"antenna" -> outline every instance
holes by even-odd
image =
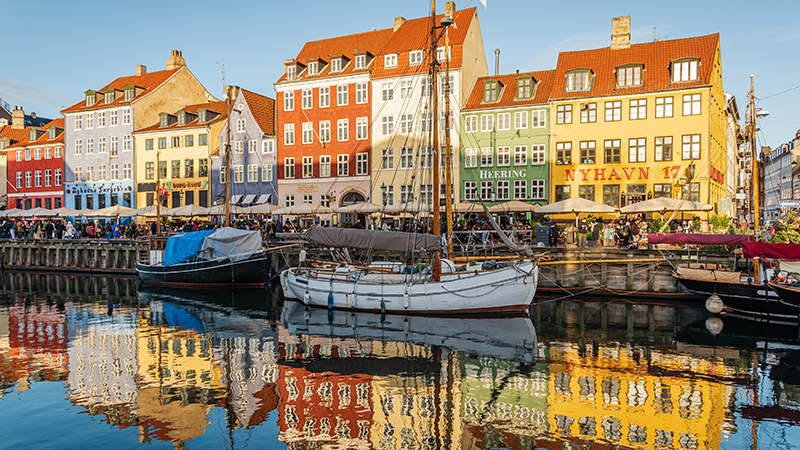
[[[657,38],[656,35],[656,27],[654,27],[653,32],[653,42],[655,42],[666,39],[667,37],[665,36]]]
[[[223,96],[227,95],[226,94],[225,90],[226,82],[226,77],[225,66],[228,64],[233,64],[229,62],[217,62],[215,63],[219,65],[223,68],[221,69],[222,75],[222,79],[221,77],[222,82],[223,92]]]

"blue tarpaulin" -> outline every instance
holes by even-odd
[[[178,327],[183,330],[194,330],[200,333],[204,333],[204,324],[197,315],[189,311],[184,307],[172,304],[168,302],[163,302],[163,313],[166,324],[171,327]]]
[[[166,267],[172,265],[186,262],[192,257],[198,256],[198,251],[202,250],[202,244],[205,237],[217,230],[208,230],[184,233],[180,233],[169,237],[163,255],[163,266]]]

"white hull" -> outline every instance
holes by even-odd
[[[282,284],[298,299],[306,305],[345,310],[381,312],[400,314],[430,314],[435,315],[491,313],[505,313],[527,311],[533,299],[538,281],[538,267],[531,261],[522,261],[497,270],[446,273],[441,275],[441,282],[435,282],[429,277],[413,274],[366,274],[359,272],[340,274],[305,268],[290,268],[281,278]]]

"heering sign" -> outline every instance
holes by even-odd
[[[480,170],[480,179],[485,179],[490,178],[494,179],[499,178],[507,178],[511,177],[518,178],[527,178],[527,169],[520,169],[518,170]]]

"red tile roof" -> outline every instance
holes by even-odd
[[[21,131],[24,133],[24,137],[15,144],[9,146],[4,150],[12,150],[29,146],[50,145],[60,144],[64,142],[64,118],[60,118],[52,121],[41,127],[27,127],[23,130],[14,130],[17,131]],[[30,130],[35,129],[43,131],[43,133],[35,140],[30,142]],[[53,126],[57,127],[57,134],[54,139],[50,139],[47,130]]]
[[[120,91],[124,91],[123,87],[129,84],[145,89],[144,93],[137,95],[136,99],[147,93],[149,89],[155,88],[159,86],[184,67],[178,69],[161,71],[117,78],[107,85],[96,91],[100,93],[105,89],[110,87]],[[116,100],[110,103],[106,103],[102,100],[91,106],[86,106],[85,102],[85,98],[79,102],[61,111],[62,113],[75,111],[100,109],[109,106],[115,106],[132,103],[125,100],[125,95],[120,95]]]
[[[191,105],[186,106],[175,113],[176,114],[181,111],[193,114],[197,114],[197,110],[203,108],[207,110],[221,113],[216,117],[204,123],[198,123],[198,117],[182,125],[178,125],[177,122],[171,125],[164,127],[160,126],[160,122],[150,126],[141,128],[135,131],[136,133],[141,132],[146,132],[158,130],[166,130],[192,128],[217,122],[217,121],[227,117],[228,109],[227,101],[219,101],[215,102],[210,102]]]
[[[275,103],[274,99],[243,89],[239,89],[244,96],[247,103],[253,116],[264,134],[275,136]]]
[[[660,91],[707,85],[711,83],[710,77],[714,63],[715,54],[719,46],[719,34],[698,37],[633,44],[624,49],[612,49],[608,47],[598,49],[559,53],[554,83],[550,99],[560,99],[614,95]],[[670,62],[684,58],[700,58],[699,81],[672,83],[670,73]],[[615,70],[618,66],[637,63],[644,64],[643,85],[635,87],[617,88]],[[591,69],[595,75],[591,91],[565,92],[566,72],[575,69]]]
[[[16,142],[27,139],[28,135],[25,129],[13,129],[11,124],[0,126],[0,137],[6,137],[10,138],[12,142]]]
[[[532,105],[539,105],[548,103],[555,73],[555,70],[517,73],[494,76],[479,77],[474,83],[473,88],[463,109],[464,111],[485,109],[490,108],[503,108]],[[536,82],[535,92],[533,98],[525,100],[516,100],[517,78],[522,76],[531,76]],[[484,80],[497,80],[504,86],[500,92],[498,102],[483,103],[484,89]]]

